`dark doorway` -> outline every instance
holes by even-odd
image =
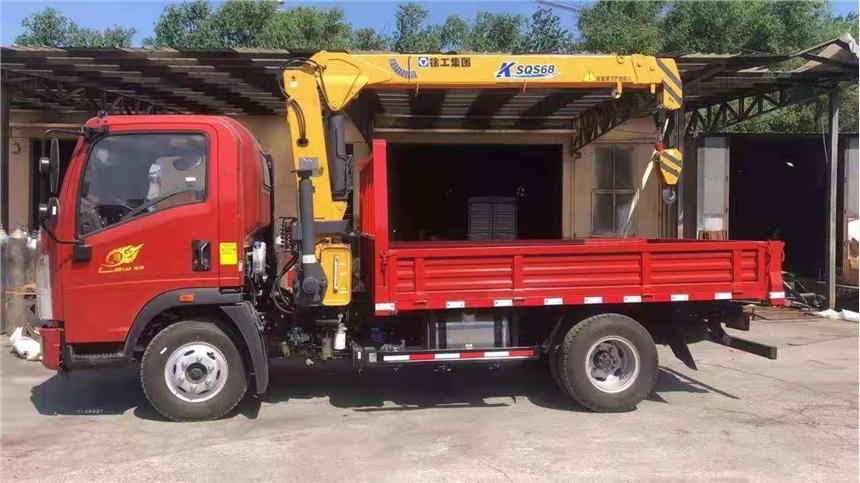
[[[801,276],[815,278],[822,275],[825,264],[827,212],[827,162],[822,134],[802,135],[785,135],[752,134],[730,136],[730,194],[729,232],[732,239],[743,240],[759,240],[778,239],[786,242],[783,269]],[[837,213],[841,212],[843,194],[841,184],[837,188]],[[837,221],[837,240],[841,239],[842,224]],[[845,137],[840,138],[840,147],[845,146]],[[841,257],[837,256],[837,265],[841,265]]]
[[[476,197],[517,197],[517,239],[561,239],[562,145],[512,145],[388,144],[389,225],[391,239],[396,241],[437,240],[468,240],[468,199]]]
[[[50,195],[48,195],[48,184],[39,173],[39,159],[43,156],[41,143],[41,139],[34,139],[31,144],[30,181],[30,196],[29,221],[31,230],[39,225],[38,218],[38,207],[40,203],[45,202]],[[60,157],[60,186],[62,186],[62,181],[68,168],[77,140],[65,139],[59,139]],[[51,144],[47,144],[47,150]],[[44,156],[48,156],[47,151]]]

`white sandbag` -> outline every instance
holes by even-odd
[[[36,361],[41,359],[41,346],[39,342],[25,335],[22,327],[17,327],[10,338],[14,351],[20,356],[29,361]]]
[[[860,322],[860,313],[847,310],[843,310],[839,314],[839,318],[843,320],[855,322]]]

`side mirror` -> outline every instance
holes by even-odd
[[[38,217],[40,221],[45,222],[50,221],[54,225],[55,225],[59,216],[59,212],[60,208],[58,199],[55,197],[51,197],[46,204],[40,204],[38,208]]]
[[[39,165],[39,170],[40,174],[48,176],[49,182],[49,189],[52,194],[57,194],[59,188],[60,166],[59,139],[55,138],[51,139],[49,156],[40,158]],[[42,144],[44,150],[44,139]]]
[[[60,155],[59,140],[56,138],[52,138],[51,143],[49,157],[50,168],[49,175],[49,183],[52,194],[57,194],[59,189],[60,167]]]

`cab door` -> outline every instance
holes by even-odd
[[[136,316],[149,301],[167,291],[185,288],[218,287],[219,267],[213,256],[213,245],[217,247],[218,225],[217,132],[205,124],[170,124],[171,132],[142,132],[133,130],[135,126],[121,126],[88,146],[75,194],[75,235],[91,248],[91,255],[75,261],[70,247],[66,252],[63,282],[66,336],[68,342],[114,342],[123,341]]]

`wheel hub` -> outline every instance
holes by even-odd
[[[591,348],[586,359],[586,372],[591,383],[602,392],[615,393],[623,391],[630,387],[637,379],[640,368],[639,355],[632,343],[623,337],[617,336],[609,336],[597,341]]]
[[[226,357],[213,345],[203,342],[195,342],[178,347],[169,357],[165,366],[165,380],[168,387],[175,396],[185,401],[192,402],[202,402],[212,398],[219,393],[226,383],[228,372]]]

